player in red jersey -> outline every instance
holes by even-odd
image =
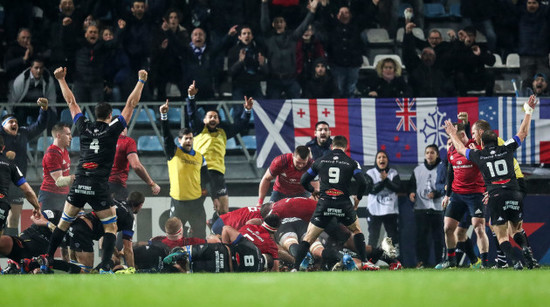
[[[457,266],[456,252],[457,242],[457,237],[455,232],[461,220],[465,213],[469,213],[471,217],[471,221],[477,236],[477,243],[482,259],[473,265],[477,265],[487,264],[488,258],[488,239],[485,229],[484,207],[482,201],[485,190],[485,184],[478,167],[473,163],[457,152],[454,146],[450,146],[448,152],[447,157],[450,165],[447,180],[447,187],[446,194],[442,202],[442,207],[446,209],[445,213],[444,224],[445,239],[447,250],[447,259],[436,266],[436,269],[443,269]],[[466,147],[477,147],[475,140],[469,140],[466,134],[464,124],[462,123],[456,123],[457,133],[459,138]]]
[[[311,158],[310,149],[306,146],[298,146],[293,153],[289,153],[278,156],[273,160],[269,168],[265,173],[259,185],[259,196],[258,205],[262,204],[269,189],[270,182],[276,178],[270,200],[274,202],[289,197],[307,197],[311,194],[306,191],[300,183],[301,176],[306,172],[313,163]]]
[[[69,188],[74,180],[75,176],[70,174],[70,167],[71,165],[69,153],[67,149],[70,145],[72,139],[70,127],[67,124],[59,123],[52,127],[53,144],[49,146],[44,155],[42,162],[44,178],[38,194],[38,199],[41,206],[42,210],[55,210],[62,211],[66,197],[69,192]]]
[[[172,217],[167,220],[165,224],[165,228],[166,236],[158,236],[151,239],[150,242],[160,241],[162,243],[166,245],[169,249],[173,249],[174,247],[181,246],[201,244],[207,243],[207,240],[199,238],[188,238],[183,236],[183,226],[182,221],[176,217]]]
[[[126,181],[128,180],[129,168],[131,166],[139,177],[150,187],[153,195],[158,195],[160,188],[152,179],[145,168],[140,161],[137,152],[136,144],[135,140],[127,135],[127,127],[119,136],[117,143],[116,152],[112,169],[109,178],[109,187],[114,199],[119,200],[125,200],[128,196]]]
[[[242,227],[250,220],[259,218],[261,219],[262,217],[260,213],[260,206],[256,206],[254,207],[244,207],[227,213],[220,216],[220,218],[215,221],[211,229],[213,233],[221,235],[223,227],[227,225],[232,227],[236,229],[240,229]]]

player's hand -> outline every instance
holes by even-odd
[[[353,200],[354,204],[354,210],[356,211],[358,208],[360,201],[357,197],[356,195],[352,195]]]
[[[315,191],[313,192],[312,192],[311,196],[312,196],[314,200],[318,201],[319,200],[320,192],[321,191]]]
[[[458,117],[458,120],[465,124],[468,123],[468,113],[466,112],[460,112],[457,117]]]
[[[483,197],[482,202],[485,206],[486,205],[488,204],[489,196],[488,192],[487,191],[483,193]]]
[[[54,71],[54,75],[57,80],[61,80],[65,78],[67,71],[66,67],[59,67]]]
[[[528,114],[532,114],[533,110],[534,112],[535,107],[539,100],[535,95],[531,95],[528,100],[528,101],[524,103],[523,107],[524,111]]]
[[[48,106],[48,99],[43,97],[39,98],[38,98],[37,102],[38,106],[40,106],[42,109],[47,110]]]
[[[31,221],[34,218],[33,222],[38,221],[44,221],[44,226],[46,225],[48,221],[42,218],[43,217],[39,209],[34,208],[33,211],[31,218]]]
[[[445,130],[448,135],[456,134],[457,132],[457,127],[455,127],[450,119],[447,119],[445,122]]]
[[[445,196],[442,201],[442,208],[445,209],[446,209],[446,208],[448,205],[450,201],[450,197],[449,196]]]
[[[13,151],[7,151],[5,154],[6,157],[10,160],[14,160],[16,156],[16,153]]]
[[[153,185],[151,185],[152,194],[154,195],[158,195],[161,189],[159,185],[154,182],[153,181]]]
[[[244,100],[245,100],[244,104],[244,108],[249,111],[252,109],[253,105],[253,97],[248,97],[247,99],[247,96],[244,96]]]
[[[147,71],[143,70],[141,70],[138,72],[138,76],[139,80],[147,81],[148,75]]]
[[[416,193],[410,193],[409,196],[409,200],[413,203],[415,203]]]
[[[477,149],[475,144],[474,143],[470,143],[468,147],[473,150],[476,150]]]
[[[169,101],[167,98],[165,104],[161,105],[159,108],[159,112],[162,114],[166,114],[168,112],[169,108]]]

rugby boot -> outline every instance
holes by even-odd
[[[518,260],[518,261],[515,262],[513,267],[515,271],[516,270],[523,270],[523,266],[522,262]]]
[[[21,259],[20,264],[20,274],[26,274],[30,272],[31,272],[31,267],[30,267],[33,260],[28,258],[23,258],[25,259]]]
[[[402,264],[398,261],[394,262],[389,265],[389,270],[399,270],[403,269]]]
[[[2,274],[19,274],[20,272],[20,268],[19,264],[14,261],[8,258],[7,265],[2,272],[1,270]]]
[[[99,270],[99,274],[104,274],[108,275],[113,274],[115,273],[111,270],[107,270],[101,269]]]
[[[397,256],[397,251],[393,244],[392,243],[392,239],[389,237],[385,237],[382,241],[380,246],[389,258],[396,258]]]
[[[470,268],[474,269],[478,269],[482,268],[482,262],[481,258],[478,257],[476,262],[470,264]]]
[[[454,261],[452,261],[446,260],[442,262],[435,266],[435,269],[455,269],[457,266],[456,260]]]
[[[126,274],[134,274],[136,273],[136,269],[133,267],[128,267],[128,268],[120,270],[118,270],[114,273],[119,275]]]
[[[299,269],[301,271],[307,271],[307,270],[312,263],[313,263],[313,258],[309,251],[306,256],[301,263]]]
[[[366,271],[364,270],[373,271],[377,271],[381,269],[376,265],[369,261],[365,262],[362,262],[361,269],[361,270]]]
[[[357,271],[358,269],[352,257],[348,254],[344,254],[342,261],[344,265],[345,270],[350,271]]]
[[[532,251],[529,247],[527,247],[522,249],[522,253],[526,261],[527,268],[529,269],[540,268],[540,266],[537,261],[534,257]]]
[[[177,263],[179,261],[186,261],[188,258],[188,254],[184,247],[176,247],[174,248],[173,248],[170,254],[163,259],[163,263],[167,265],[173,265]]]

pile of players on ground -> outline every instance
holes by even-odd
[[[298,268],[305,271],[322,270],[330,271],[353,270],[380,270],[376,263],[380,260],[388,264],[391,271],[403,268],[396,257],[396,251],[389,238],[384,239],[380,247],[366,246],[369,261],[363,262],[357,258],[352,233],[344,226],[334,221],[311,247],[307,256],[299,265],[294,263],[294,256],[299,242],[306,232],[309,221],[316,207],[316,201],[308,198],[290,198],[253,207],[244,207],[221,216],[212,226],[212,234],[205,239],[184,237],[184,226],[176,216],[168,219],[165,225],[166,235],[152,238],[149,242],[132,243],[134,213],[138,213],[144,199],[140,192],[132,192],[126,202],[117,202],[118,229],[122,236],[124,249],[114,252],[115,274],[179,272],[210,272],[214,273],[231,272],[292,271]],[[98,271],[93,268],[93,241],[98,239],[104,234],[101,222],[93,213],[83,214],[72,224],[67,236],[65,247],[69,247],[69,253],[64,253],[66,260],[56,260],[49,264],[45,254],[51,234],[50,225],[56,225],[62,212],[44,211],[41,219],[37,220],[17,238],[5,236],[0,240],[0,252],[10,258],[2,274],[53,273],[50,268],[71,273],[93,273]]]

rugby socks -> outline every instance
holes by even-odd
[[[362,262],[366,262],[367,260],[366,253],[367,255],[365,243],[365,238],[363,233],[358,233],[356,234],[355,234],[353,239],[354,241],[355,249],[358,255]]]
[[[290,255],[294,257],[295,259],[298,252],[299,248],[299,244],[293,244],[289,247],[289,251]]]
[[[501,243],[500,242],[500,247],[508,259],[512,260],[515,264],[515,258],[513,255],[512,251],[512,247],[509,241],[505,241]]]
[[[474,247],[471,239],[468,237],[464,243],[463,252],[467,255],[469,259],[472,264],[477,262],[477,256],[474,251]]]
[[[448,261],[454,265],[455,267],[457,262],[456,255],[456,248],[448,248],[447,253]]]
[[[61,270],[67,272],[71,274],[77,274],[81,272],[81,267],[78,265],[60,260],[54,260],[53,264],[53,268],[59,270]]]
[[[335,264],[341,260],[342,256],[336,249],[332,248],[325,248],[322,252],[322,259],[325,271],[326,270],[330,270]],[[298,246],[297,243],[296,246]]]
[[[493,238],[497,248],[497,260],[496,258],[497,264],[499,263],[503,264],[502,265],[507,263],[506,255],[505,255],[500,246],[496,233],[492,232]]]
[[[302,241],[298,246],[297,252],[296,253],[294,267],[295,269],[299,269],[299,267],[301,263],[307,254],[307,251],[308,253],[310,247],[310,243],[306,241]]]
[[[522,229],[521,232],[524,235],[526,242],[527,247],[531,248],[529,240],[527,235],[524,229]]]
[[[485,252],[480,254],[482,262],[482,266],[487,267],[488,267],[489,263],[489,256],[488,252]]]
[[[103,251],[102,260],[102,265],[104,270],[111,270],[112,268],[110,264],[113,253],[115,248],[116,236],[115,234],[106,232],[103,237],[103,242],[102,247]]]
[[[56,227],[54,231],[52,233],[50,240],[50,244],[48,248],[48,254],[51,259],[53,259],[55,253],[58,247],[61,243],[63,239],[66,234],[66,232],[62,230],[58,227]]]
[[[519,232],[515,234],[514,234],[513,238],[516,243],[523,249],[528,248],[527,239],[525,235],[524,232]]]

